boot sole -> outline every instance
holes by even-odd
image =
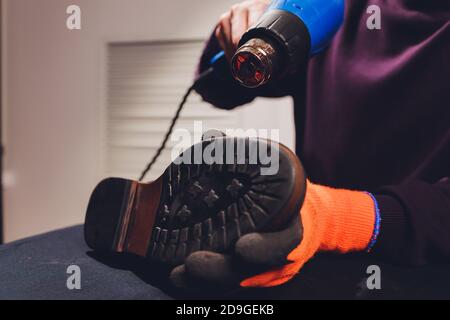
[[[100,182],[91,195],[86,215],[84,231],[85,240],[89,247],[95,251],[129,253],[172,265],[181,264],[189,254],[201,250],[225,253],[233,249],[235,243],[243,235],[254,232],[266,232],[279,230],[297,214],[303,202],[306,186],[306,178],[300,161],[289,149],[280,144],[276,144],[279,155],[279,172],[269,176],[261,175],[261,169],[267,167],[260,163],[250,164],[247,156],[246,164],[171,164],[157,180],[150,183],[140,183],[135,181],[117,178],[109,178]],[[195,148],[202,149],[221,138],[226,150],[227,143],[233,140],[234,146],[245,146],[245,155],[249,155],[249,150],[257,144],[259,148],[265,148],[270,145],[268,141],[257,139],[224,137],[199,143],[185,151],[180,157],[191,159],[190,163],[194,163]]]

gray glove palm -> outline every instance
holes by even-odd
[[[208,287],[220,287],[229,289],[239,287],[240,282],[245,279],[273,268],[281,266],[289,262],[286,258],[291,251],[298,246],[302,238],[302,228],[298,214],[285,229],[278,232],[264,233],[253,233],[245,235],[238,240],[232,253],[228,254],[223,254],[205,251],[199,251],[192,254],[186,259],[184,264],[177,267],[172,270],[170,277],[171,282],[177,287],[191,289],[202,289]]]

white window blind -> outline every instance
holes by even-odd
[[[156,43],[122,44],[113,44],[108,47],[108,70],[105,147],[105,166],[106,170],[105,175],[137,179],[144,167],[156,152],[170,124],[172,118],[183,95],[192,82],[196,66],[203,47],[203,41],[188,41],[184,42]],[[197,94],[193,92],[181,114],[175,129],[180,128],[188,129],[193,137],[194,120],[203,120],[203,129],[214,128],[218,129],[233,128],[238,127],[238,113],[219,110],[203,102]],[[166,148],[148,176],[146,180],[156,179],[170,162],[171,149],[175,144],[169,139]]]

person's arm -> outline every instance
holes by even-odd
[[[230,70],[224,70],[223,74],[215,74],[213,79],[203,82],[196,87],[196,91],[200,94],[205,101],[217,107],[225,109],[230,109],[251,102],[258,96],[265,97],[281,97],[293,94],[303,87],[305,82],[305,72],[298,74],[289,75],[271,84],[270,83],[257,89],[249,89],[242,86],[235,81],[232,76]],[[201,57],[197,73],[197,75],[208,69],[212,58],[221,51],[225,51],[228,61],[230,60],[237,47],[239,40],[248,27],[255,23],[260,18],[270,2],[266,0],[251,0],[242,2],[233,6],[229,11],[222,16],[218,25],[206,45]]]
[[[400,185],[381,188],[375,195],[382,215],[382,220],[380,236],[374,248],[373,253],[402,264],[421,265],[433,262],[450,261],[450,182],[449,178],[445,178],[434,184],[419,181],[415,181]]]

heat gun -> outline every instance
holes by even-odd
[[[318,53],[326,47],[343,22],[344,10],[344,0],[274,0],[259,21],[242,36],[238,49],[231,61],[231,71],[235,79],[245,87],[254,88],[261,86],[270,80],[279,78],[299,71],[309,57]],[[224,54],[220,53],[211,60],[213,64],[224,58]]]

